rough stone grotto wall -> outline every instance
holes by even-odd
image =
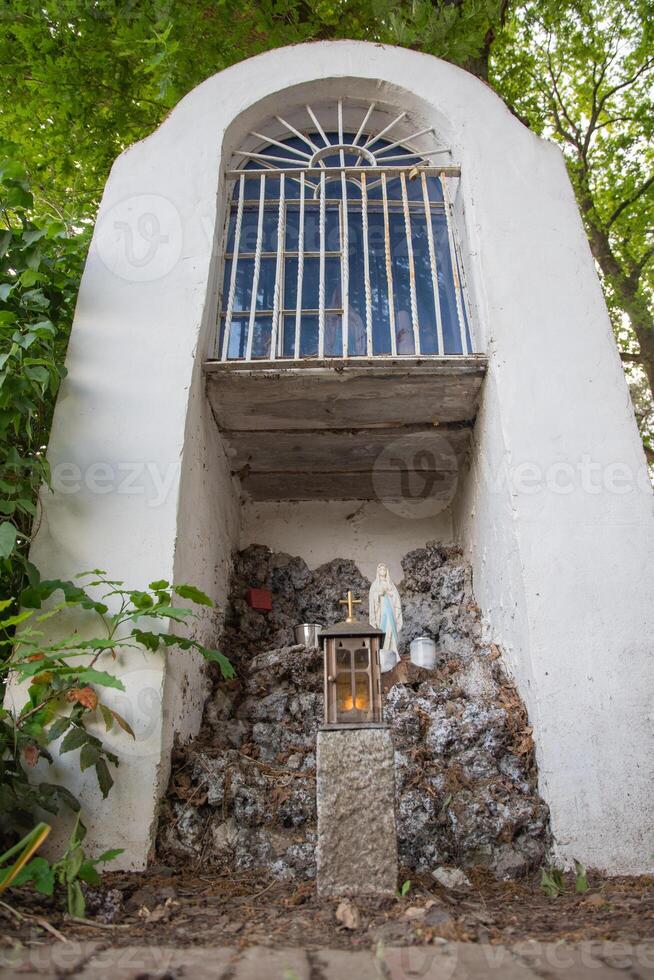
[[[292,627],[299,622],[333,623],[344,616],[338,601],[349,587],[363,599],[359,616],[366,617],[369,583],[350,560],[336,559],[311,572],[304,561],[254,544],[238,554],[221,648],[237,669],[236,681],[217,681],[206,707],[202,731],[192,743],[175,751],[171,781],[160,823],[158,850],[164,860],[196,860],[206,867],[243,869],[264,868],[280,878],[311,879],[315,874],[316,813],[315,800],[315,736],[323,716],[322,659],[319,651],[294,645]],[[483,642],[479,610],[473,599],[470,570],[457,548],[431,543],[403,558],[404,580],[399,586],[404,611],[403,652],[413,636],[433,635],[441,657],[434,673],[404,666],[385,676],[385,715],[392,727],[396,758],[398,840],[400,863],[407,870],[425,874],[442,864],[485,865],[500,876],[520,875],[540,865],[549,842],[548,809],[537,793],[532,740],[524,706],[501,668],[498,648]],[[264,615],[249,608],[243,598],[247,587],[269,587],[273,594],[273,612]]]

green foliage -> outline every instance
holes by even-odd
[[[513,6],[505,28],[492,49],[490,81],[533,130],[558,142],[564,153],[593,254],[602,276],[606,298],[632,390],[634,404],[649,461],[654,461],[654,415],[652,401],[654,378],[654,7],[652,0],[641,0],[625,5],[612,0],[525,0]]]
[[[579,862],[575,860],[574,862],[575,872],[575,889],[576,893],[583,894],[590,890],[585,867]]]
[[[562,870],[554,866],[541,869],[541,877],[540,888],[548,897],[555,898],[564,893],[565,889],[565,880]]]
[[[82,883],[94,886],[100,884],[100,876],[97,870],[98,865],[106,863],[123,853],[121,849],[107,850],[96,858],[89,858],[85,853],[82,846],[86,833],[86,828],[78,816],[65,852],[60,859],[51,864],[44,857],[36,856],[13,876],[13,866],[4,871],[0,870],[0,890],[4,882],[11,877],[10,887],[15,888],[31,883],[39,893],[51,897],[58,885],[65,892],[67,909],[69,914],[80,918],[85,916],[86,906]],[[16,846],[0,857],[0,868],[14,852],[28,848],[31,841],[45,825],[40,824]]]
[[[103,725],[106,733],[116,728],[135,738],[129,721],[103,700],[105,690],[125,690],[122,682],[111,669],[117,655],[178,649],[198,651],[206,660],[217,664],[224,678],[233,676],[233,667],[219,651],[207,648],[193,638],[167,632],[168,623],[189,624],[199,615],[190,607],[176,604],[175,597],[192,601],[197,605],[212,606],[212,601],[196,587],[160,580],[152,582],[146,591],[129,589],[97,569],[78,577],[84,584],[55,580],[41,581],[36,572],[20,597],[21,613],[0,617],[0,630],[8,634],[13,627],[19,627],[14,639],[0,640],[0,649],[12,650],[0,668],[0,674],[13,673],[19,682],[28,684],[28,700],[16,715],[4,710],[0,715],[0,828],[5,835],[24,832],[33,819],[31,815],[37,804],[55,814],[62,801],[76,810],[77,802],[66,789],[45,783],[30,785],[27,772],[42,758],[52,762],[51,743],[59,742],[59,754],[76,753],[82,771],[93,767],[102,796],[107,796],[113,784],[112,771],[120,760],[88,726],[92,723]],[[72,611],[76,610],[75,632],[69,634],[65,628]],[[9,609],[10,599],[0,606]],[[61,594],[59,602],[49,601]]]
[[[55,396],[65,372],[63,364],[81,266],[81,235],[69,235],[62,220],[43,217],[37,223],[31,219],[33,199],[23,166],[6,154],[7,148],[0,143],[0,596],[16,595],[30,571],[27,555],[33,522],[37,512],[37,497],[40,486],[49,482],[49,470],[44,451],[48,440]]]
[[[403,898],[407,896],[412,886],[411,880],[405,880],[402,884],[398,891],[398,898]]]
[[[18,143],[35,187],[38,209],[56,206],[76,221],[92,219],[111,164],[123,149],[152,131],[181,97],[209,76],[237,62],[270,49],[303,41],[349,38],[404,45],[442,56],[484,74],[490,40],[500,28],[508,0],[415,0],[398,3],[394,0],[224,0],[216,5],[197,0],[146,0],[136,3],[102,0],[91,4],[70,0],[46,0],[40,5],[28,0],[14,0],[4,10],[0,46],[0,100],[3,106],[0,134]]]
[[[557,867],[553,865],[541,869],[541,877],[540,888],[549,898],[556,898],[561,895],[566,891],[566,881],[563,871]],[[589,889],[589,885],[587,877],[586,870],[581,863],[575,860],[574,862],[575,876],[575,892],[579,894],[585,894]]]

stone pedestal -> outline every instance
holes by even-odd
[[[317,809],[318,817],[317,880],[318,892],[321,897],[367,895],[392,896],[396,895],[398,871],[395,808],[394,752],[390,732],[386,727],[366,728],[321,729],[317,737]]]

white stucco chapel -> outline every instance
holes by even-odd
[[[631,402],[600,286],[562,155],[554,145],[526,130],[488,86],[464,71],[433,57],[398,48],[346,41],[299,45],[266,53],[210,77],[182,100],[156,132],[117,158],[106,186],[82,283],[49,449],[54,491],[43,493],[43,516],[31,555],[44,577],[69,578],[97,564],[137,589],[158,578],[195,583],[225,609],[234,550],[256,542],[301,557],[312,567],[337,556],[352,559],[371,581],[381,561],[398,582],[401,556],[429,541],[458,544],[473,567],[474,599],[528,710],[536,747],[540,793],[549,806],[556,855],[613,873],[654,871],[653,785],[654,499]],[[143,868],[152,849],[158,802],[167,785],[173,741],[192,738],[200,726],[207,687],[200,657],[172,655],[167,658],[125,656],[120,671],[135,718],[136,741],[107,735],[122,762],[115,788],[104,802],[90,772],[65,774],[83,803],[91,846],[101,840],[108,813],[123,867]],[[208,614],[198,627],[201,641],[214,639],[220,622]]]

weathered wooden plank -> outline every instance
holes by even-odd
[[[366,500],[401,501],[410,506],[412,501],[419,505],[429,498],[430,506],[437,506],[439,501],[446,507],[450,502],[457,484],[457,474],[428,471],[403,471],[399,469],[387,471],[371,470],[359,472],[261,472],[245,473],[241,475],[241,487],[253,500]]]
[[[239,473],[246,467],[252,472],[299,472],[316,471],[329,472],[360,471],[377,465],[387,469],[393,459],[396,468],[400,459],[410,469],[433,470],[448,472],[457,469],[465,455],[470,439],[470,428],[441,429],[436,427],[407,426],[400,428],[345,430],[339,432],[322,430],[277,431],[273,432],[251,431],[243,432],[225,431],[223,435],[233,472]]]
[[[352,366],[337,362],[338,366],[285,367],[271,371],[270,365],[244,368],[231,364],[206,362],[207,391],[214,415],[221,430],[242,431],[254,430],[380,427],[420,423],[470,421],[475,418],[477,402],[486,367],[486,360],[477,356],[469,358],[443,358],[402,364],[396,360],[380,363],[376,360]]]

